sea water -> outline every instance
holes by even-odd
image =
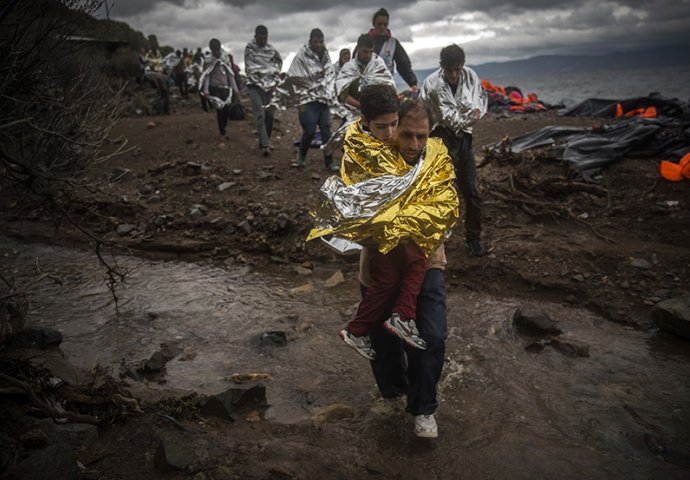
[[[658,92],[668,98],[677,98],[684,103],[690,101],[690,65],[652,69],[647,69],[573,72],[530,76],[518,75],[514,76],[504,75],[486,79],[498,86],[517,86],[524,94],[536,93],[539,99],[548,104],[571,106],[590,98],[614,99],[619,100],[629,98],[646,96],[653,92]],[[405,83],[401,81],[398,88],[406,88]],[[419,78],[420,85],[424,78]]]

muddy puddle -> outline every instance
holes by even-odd
[[[570,306],[515,298],[495,299],[479,293],[454,290],[448,292],[449,333],[446,364],[439,388],[441,406],[438,413],[441,441],[421,444],[412,436],[410,418],[384,418],[374,412],[376,390],[366,362],[341,343],[336,333],[352,312],[358,292],[354,277],[331,289],[322,284],[336,269],[319,266],[311,276],[281,272],[256,271],[244,266],[218,267],[177,262],[159,262],[119,256],[119,265],[130,270],[127,287],[121,288],[118,311],[103,281],[103,271],[91,253],[32,244],[22,244],[0,237],[0,254],[4,272],[12,268],[19,283],[32,277],[36,265],[63,282],[43,280],[33,297],[30,326],[50,326],[63,332],[62,349],[71,362],[86,369],[98,363],[118,374],[123,365],[147,359],[165,343],[175,343],[183,352],[168,363],[163,376],[148,381],[150,387],[216,393],[233,386],[226,378],[235,373],[267,373],[268,421],[302,425],[317,407],[346,403],[360,413],[352,423],[337,425],[351,438],[366,436],[361,443],[372,442],[382,459],[391,459],[403,469],[428,478],[567,478],[686,479],[690,477],[690,343],[608,322],[587,311]],[[510,322],[517,307],[529,307],[543,311],[562,326],[564,340],[588,351],[588,356],[567,355],[550,345],[529,352],[525,348],[534,341],[517,333]],[[284,332],[287,342],[284,346],[261,340],[265,332]]]

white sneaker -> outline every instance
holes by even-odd
[[[427,415],[419,415],[415,416],[415,427],[414,432],[418,437],[427,438],[438,438],[438,427],[435,418],[433,414]]]
[[[345,329],[343,329],[339,334],[340,336],[346,344],[356,350],[360,355],[369,360],[374,360],[376,355],[375,351],[372,347],[370,338],[368,335],[364,336],[355,336]]]
[[[391,317],[384,322],[384,326],[387,330],[400,338],[413,347],[423,350],[427,348],[426,342],[421,338],[414,319],[403,320],[398,313],[392,313]]]

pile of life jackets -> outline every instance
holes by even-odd
[[[547,109],[546,105],[540,101],[535,93],[528,93],[525,97],[518,87],[504,87],[495,85],[487,80],[480,80],[489,97],[488,104],[489,111],[508,111],[521,113],[542,111]]]
[[[622,103],[617,103],[614,118],[627,118],[631,117],[650,118],[657,118],[658,114],[655,105],[636,107],[638,108],[632,108],[626,111],[624,109]]]

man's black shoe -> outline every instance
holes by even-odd
[[[468,249],[471,256],[478,257],[484,256],[486,252],[479,240],[476,239],[466,240],[466,245]]]

